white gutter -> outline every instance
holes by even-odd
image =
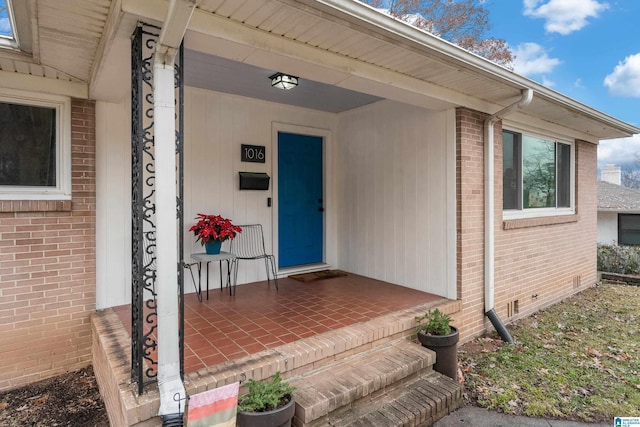
[[[532,101],[533,95],[533,89],[524,89],[520,100],[508,106],[487,118],[484,123],[484,170],[485,218],[485,276],[484,280],[485,286],[485,314],[494,309],[495,265],[495,237],[494,230],[495,226],[494,209],[494,187],[495,183],[494,174],[494,124],[514,111],[525,107]]]
[[[186,392],[180,376],[179,335],[178,267],[179,258],[178,253],[176,169],[174,62],[176,53],[180,45],[197,1],[187,0],[171,0],[166,18],[157,43],[153,70],[154,125],[156,212],[157,303],[158,329],[158,386],[160,394],[160,406],[158,415],[162,416],[164,424],[171,419],[181,420],[186,400]]]
[[[395,45],[410,47],[421,53],[437,58],[455,67],[462,67],[496,80],[499,84],[519,88],[535,88],[537,97],[604,124],[630,136],[640,132],[640,128],[617,119],[580,102],[570,98],[539,83],[491,61],[397,18],[392,17],[369,5],[359,2],[340,0],[276,0],[279,2],[321,16],[331,16],[333,21],[341,19],[353,27],[358,27],[366,34],[386,37]]]
[[[558,107],[564,114],[567,110],[589,120],[597,121],[610,130],[597,138],[603,139],[629,136],[640,133],[640,128],[621,121],[550,89],[528,78],[519,75],[508,69],[400,20],[385,14],[366,4],[350,0],[251,0],[266,7],[278,3],[288,6],[289,11],[298,10],[332,23],[356,30],[375,39],[384,41],[403,49],[409,49],[419,55],[432,58],[456,69],[462,68],[475,74],[489,78],[503,88],[518,90],[524,87],[534,89],[538,99],[551,103],[551,107]],[[313,61],[341,72],[348,71],[353,74],[351,64],[334,64],[335,57],[346,58],[345,54],[336,54],[319,57],[317,49],[275,33],[266,32],[256,27],[236,21],[229,17],[200,9],[190,23],[190,30],[215,38],[232,41],[259,50],[267,51],[274,50],[280,54],[295,58],[299,57],[299,51],[310,52],[304,59]],[[162,20],[166,2],[145,0],[119,0],[122,4],[122,11],[126,14],[157,21]],[[482,106],[474,108],[483,111],[495,104],[487,93],[477,92],[471,95],[474,103],[481,102]],[[389,81],[398,81],[398,75],[435,86],[434,82],[429,82],[410,73],[401,71]],[[245,62],[251,54],[245,53],[238,57],[228,58]],[[440,86],[450,96],[456,90]],[[362,66],[362,61],[353,59],[358,63],[357,68]],[[284,7],[280,12],[288,16]],[[263,62],[262,67],[269,67]],[[331,58],[327,64],[323,62]]]

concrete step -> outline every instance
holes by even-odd
[[[459,408],[462,403],[462,386],[448,377],[433,371],[420,375],[403,386],[379,398],[357,406],[336,416],[330,416],[326,425],[340,427],[363,427],[368,426],[385,427],[430,426],[440,419]]]
[[[312,427],[329,425],[331,419],[384,395],[391,395],[393,391],[408,383],[432,373],[432,366],[435,361],[435,354],[417,344],[405,339],[400,339],[376,347],[368,351],[359,353],[301,376],[288,379],[295,386],[296,410],[295,425]],[[431,400],[439,402],[443,399],[435,395]]]

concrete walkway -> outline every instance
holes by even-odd
[[[433,427],[455,427],[459,426],[482,427],[579,427],[583,426],[596,427],[613,427],[613,419],[607,423],[587,423],[571,421],[557,420],[508,415],[475,407],[466,406],[461,408],[449,415],[436,422]]]

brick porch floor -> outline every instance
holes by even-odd
[[[368,320],[404,309],[445,299],[434,295],[351,274],[346,276],[305,283],[288,278],[279,279],[279,292],[265,282],[260,282],[238,286],[236,296],[230,296],[226,290],[222,292],[218,289],[210,290],[210,299],[199,302],[194,294],[185,295],[185,373],[194,372],[202,368],[253,354],[325,332]],[[113,308],[130,334],[130,307],[128,305]]]

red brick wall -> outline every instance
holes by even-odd
[[[457,179],[457,285],[458,298],[462,300],[462,310],[455,318],[455,324],[459,327],[462,341],[485,330],[484,312],[484,202],[483,123],[485,116],[479,113],[464,109],[458,109],[456,115],[457,161],[456,173]]]
[[[495,309],[502,321],[508,323],[561,300],[572,294],[596,283],[597,192],[596,183],[596,145],[583,141],[575,141],[576,167],[576,215],[509,221],[502,221],[502,152],[501,123],[496,123],[495,131]],[[464,309],[454,318],[461,327],[462,339],[466,340],[493,328],[484,315],[484,202],[483,125],[486,115],[466,109],[457,109],[457,222],[458,241],[457,250],[458,294]],[[514,312],[516,300],[518,313]]]
[[[95,308],[95,106],[92,101],[72,100],[72,148],[72,201],[0,201],[0,390],[12,388],[88,365],[91,360],[91,334],[89,317]]]

